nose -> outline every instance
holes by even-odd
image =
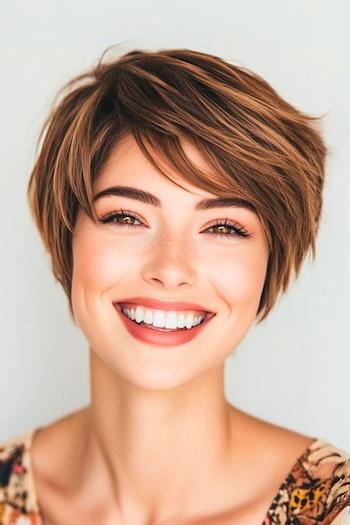
[[[169,290],[175,290],[178,286],[188,285],[193,286],[196,279],[197,270],[196,258],[191,245],[190,239],[183,234],[175,236],[172,232],[172,234],[163,235],[159,240],[154,242],[149,248],[149,255],[142,271],[144,279],[152,284],[158,283],[159,286]]]

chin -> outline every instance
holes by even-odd
[[[116,381],[120,380],[140,389],[148,391],[163,391],[175,389],[189,383],[208,371],[208,357],[205,358],[204,353],[198,359],[199,349],[193,348],[191,354],[188,347],[181,355],[172,348],[172,353],[169,357],[169,348],[158,348],[156,352],[151,348],[142,348],[142,344],[131,345],[120,341],[111,344],[111,339],[104,341],[100,340],[96,346],[89,345],[94,366],[99,368],[99,377],[105,377],[107,383],[111,377],[110,371],[114,371]],[[198,355],[196,360],[194,354]]]

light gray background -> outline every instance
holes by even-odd
[[[0,441],[37,426],[46,424],[88,403],[89,395],[88,344],[70,320],[65,296],[51,275],[48,261],[30,216],[26,198],[26,189],[39,131],[55,94],[62,84],[96,62],[105,48],[118,43],[127,51],[137,47],[148,49],[186,47],[215,54],[250,68],[260,74],[289,101],[304,111],[314,114],[328,113],[323,124],[324,134],[332,153],[328,160],[324,209],[316,263],[306,262],[300,276],[263,324],[253,328],[226,364],[226,390],[228,399],[250,413],[308,435],[327,439],[344,449],[350,450],[350,430],[349,257],[350,235],[349,212],[349,149],[350,127],[348,38],[349,2],[345,1],[300,0],[184,1],[127,1],[46,0],[12,1],[2,5],[1,49],[1,258],[1,388]]]

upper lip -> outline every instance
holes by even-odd
[[[121,300],[113,304],[136,304],[142,306],[149,307],[154,309],[158,309],[170,311],[184,311],[188,310],[195,311],[199,311],[209,313],[213,313],[208,310],[200,305],[195,303],[189,302],[181,302],[179,301],[167,302],[156,299],[144,297],[130,297]]]

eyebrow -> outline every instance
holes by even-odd
[[[161,208],[161,203],[160,199],[151,193],[134,187],[124,186],[111,186],[99,192],[94,196],[93,201],[94,202],[104,197],[111,196],[120,196],[132,199]],[[205,210],[217,208],[232,207],[241,207],[246,208],[256,213],[256,209],[249,201],[236,197],[219,197],[215,198],[206,198],[199,201],[195,206],[195,210]]]

